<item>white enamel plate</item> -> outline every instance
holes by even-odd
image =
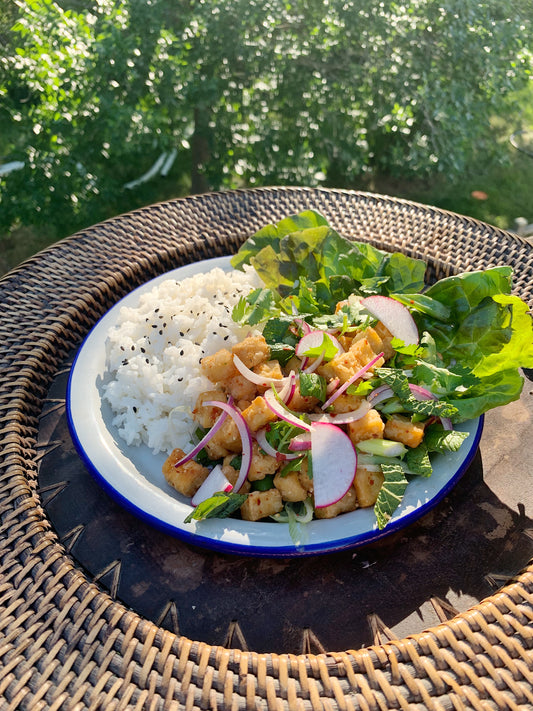
[[[189,543],[226,553],[235,553],[252,556],[298,556],[332,552],[369,543],[406,527],[425,514],[447,495],[467,469],[477,450],[483,426],[483,417],[463,424],[457,428],[470,433],[458,452],[432,456],[434,471],[430,478],[414,478],[408,486],[402,503],[385,529],[378,530],[373,509],[361,509],[327,520],[316,520],[305,526],[305,541],[297,547],[291,538],[287,525],[270,522],[249,522],[236,519],[212,519],[184,524],[184,520],[192,509],[190,503],[167,484],[162,473],[165,454],[156,455],[146,446],[130,447],[122,441],[113,425],[111,408],[102,399],[102,385],[108,376],[105,345],[108,332],[117,323],[122,306],[136,307],[141,295],[165,279],[179,280],[218,267],[230,269],[229,256],[199,262],[179,268],[146,283],[129,294],[106,313],[93,328],[79,350],[71,371],[67,393],[67,415],[72,438],[81,457],[91,473],[109,494],[127,509],[150,524]]]

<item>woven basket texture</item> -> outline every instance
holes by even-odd
[[[96,320],[135,286],[182,264],[235,252],[244,239],[264,225],[305,209],[319,210],[342,235],[427,260],[431,281],[461,271],[508,264],[514,268],[516,293],[533,306],[533,248],[523,239],[469,218],[403,200],[350,191],[300,188],[265,188],[194,196],[140,209],[85,230],[40,252],[0,280],[0,708],[5,711],[146,709],[172,711],[179,709],[332,709],[436,709],[533,709],[533,563],[518,573],[499,590],[464,613],[442,619],[441,624],[401,640],[382,639],[382,643],[359,649],[315,654],[258,653],[208,644],[163,629],[116,601],[75,562],[57,536],[47,516],[38,487],[39,452],[36,446],[40,415],[48,387],[70,351],[78,347]]]

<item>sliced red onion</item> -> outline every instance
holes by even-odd
[[[293,437],[289,444],[289,449],[296,452],[300,452],[308,450],[311,448],[311,440],[310,435],[307,431],[306,433]]]
[[[386,385],[382,385],[377,388],[366,397],[373,407],[380,402],[394,396],[394,393],[390,387]],[[439,399],[435,395],[425,388],[415,384],[409,383],[409,387],[414,397],[419,400],[435,400]],[[453,425],[450,419],[445,417],[441,417],[439,418],[444,429],[449,431],[453,430]]]
[[[380,386],[371,392],[367,397],[367,399],[373,406],[381,402],[394,396],[394,393],[390,386],[384,384]]]
[[[360,406],[355,410],[344,413],[328,414],[329,413],[315,414],[310,414],[309,417],[313,423],[326,423],[340,425],[348,424],[356,421],[362,418],[371,409],[371,405],[367,400],[363,400]]]
[[[326,392],[328,395],[332,393],[338,386],[340,382],[340,378],[335,378],[328,383],[326,388]]]
[[[287,404],[292,398],[294,394],[296,387],[296,374],[294,371],[290,371],[289,376],[284,380],[286,381],[283,387],[278,393],[280,400]]]
[[[376,356],[358,371],[347,381],[334,392],[326,402],[322,406],[323,411],[332,404],[350,385],[365,374],[379,359],[383,357],[383,352]]]
[[[228,493],[233,489],[233,485],[229,481],[223,472],[221,467],[218,463],[211,471],[191,500],[191,504],[195,507],[218,492]]]
[[[320,354],[320,355],[316,357],[312,364],[306,367],[306,364],[309,359],[306,356],[305,360],[305,367],[302,361],[302,371],[307,374],[312,373],[318,368],[323,361],[325,352],[324,349]]]
[[[195,446],[193,449],[180,460],[174,464],[176,468],[186,463],[194,458],[205,446],[220,429],[227,416],[227,412],[222,412],[213,426]],[[228,404],[233,402],[233,400],[230,396]],[[204,405],[209,404],[204,402]]]
[[[265,401],[270,410],[279,417],[279,418],[305,430],[310,431],[311,426],[292,413],[283,403],[279,401],[275,394],[271,390],[267,390],[264,395]]]
[[[275,458],[279,461],[296,459],[299,455],[298,454],[288,453],[281,452],[275,449],[268,441],[266,435],[266,428],[262,428],[255,433],[255,437],[262,450],[267,454]]]
[[[421,386],[414,384],[409,383],[409,387],[415,398],[419,400],[429,400],[427,399],[435,400],[439,399],[435,395],[425,388]]]
[[[219,407],[231,417],[235,423],[239,432],[241,439],[242,450],[241,465],[238,477],[234,487],[235,492],[239,492],[247,477],[250,468],[252,455],[252,439],[250,431],[246,422],[240,411],[231,404],[218,401],[206,401],[203,405],[210,406]]]
[[[285,378],[275,378],[262,376],[249,369],[237,355],[233,355],[233,360],[238,371],[248,380],[254,384],[267,387],[271,384],[284,386],[285,382]]]

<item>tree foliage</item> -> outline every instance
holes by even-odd
[[[370,175],[421,176],[437,170],[453,175],[463,171],[473,151],[490,149],[490,115],[508,109],[508,97],[531,76],[532,16],[530,0],[404,0],[202,0],[94,0],[90,3],[17,0],[0,19],[0,33],[7,38],[7,49],[0,61],[0,162],[21,161],[25,168],[0,176],[0,228],[7,229],[18,223],[54,224],[60,235],[164,194],[266,184],[356,185]],[[159,160],[151,183],[137,180]],[[160,171],[168,172],[166,189]]]

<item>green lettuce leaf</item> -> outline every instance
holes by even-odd
[[[269,225],[247,239],[231,261],[233,268],[242,268],[245,263],[252,265],[268,289],[278,293],[280,297],[298,296],[300,302],[297,306],[300,313],[322,313],[333,310],[337,302],[342,300],[352,293],[379,293],[383,294],[421,291],[424,285],[425,263],[401,253],[388,253],[367,243],[351,241],[343,237],[330,227],[322,216],[313,211],[307,211],[283,220],[276,225]],[[305,306],[305,289],[311,289],[310,309]],[[303,279],[304,289],[300,288]]]

